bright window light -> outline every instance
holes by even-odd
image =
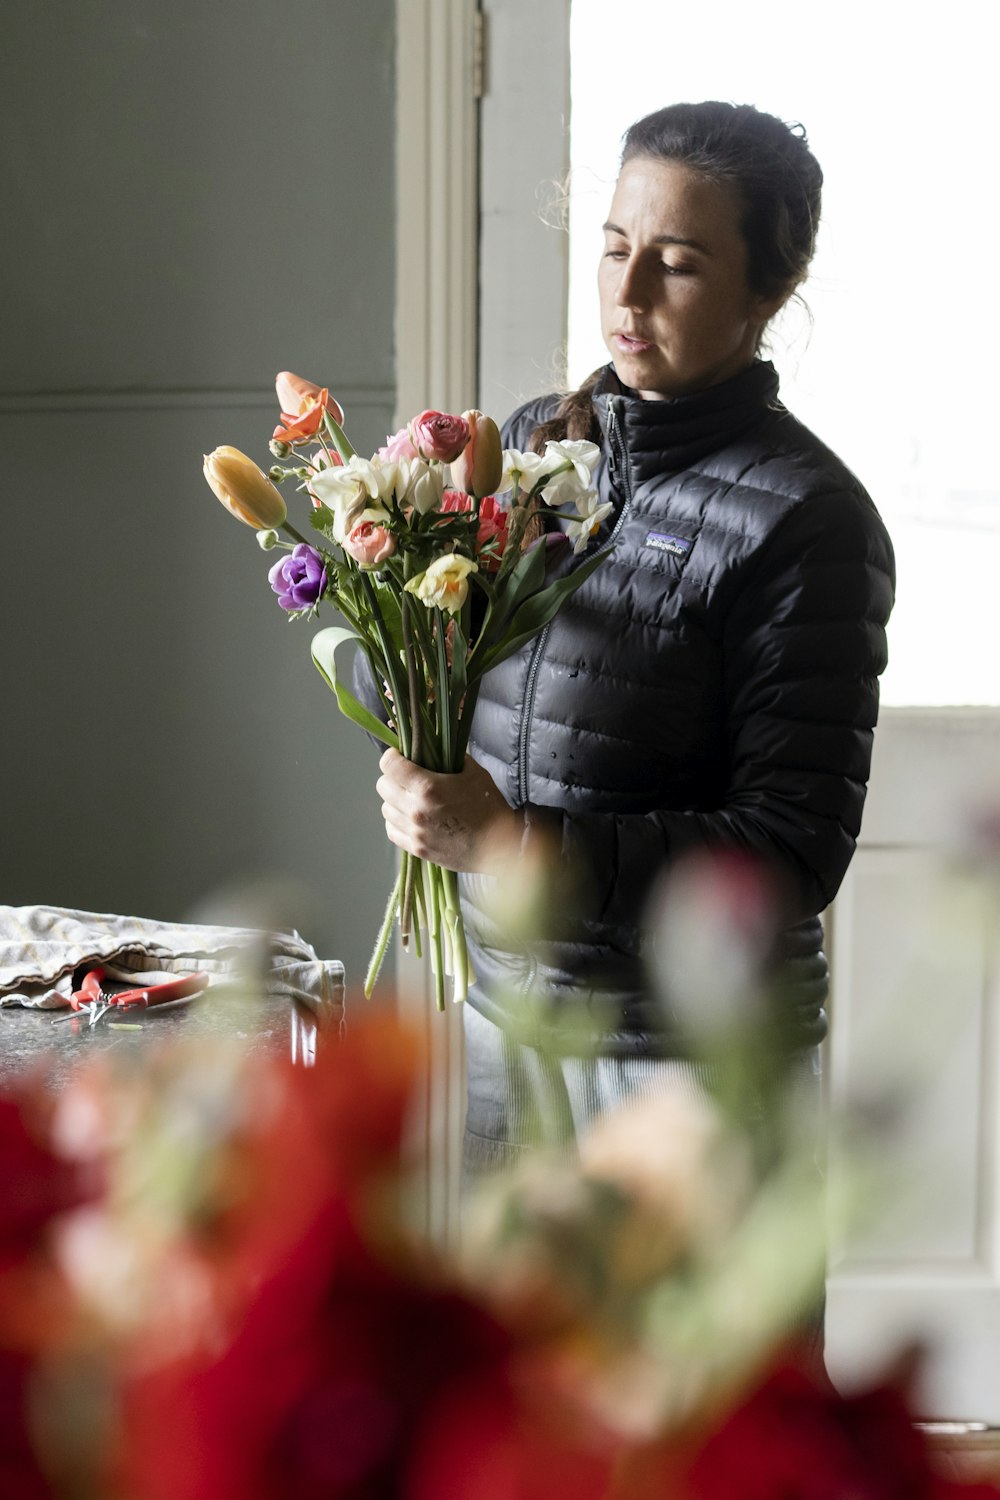
[[[900,8],[876,1],[749,6],[742,0],[686,7],[650,0],[573,0],[568,375],[573,385],[608,357],[600,337],[595,278],[622,132],[634,119],[671,101],[709,99],[747,102],[804,126],[825,174],[823,223],[812,273],[803,291],[811,316],[792,306],[770,340],[786,405],[846,461],[866,485],[888,526],[897,552],[898,601],[890,627],[890,666],[883,680],[884,704],[1000,704],[1000,385],[996,371],[1000,334],[995,56],[982,5],[958,0],[944,11]]]

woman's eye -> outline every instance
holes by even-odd
[[[623,259],[627,258],[627,251],[622,249],[610,248],[605,250],[605,258],[619,259]]]

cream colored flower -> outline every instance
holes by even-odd
[[[561,441],[551,440],[547,442],[543,459],[550,471],[554,472],[565,465],[569,465],[580,487],[589,489],[600,453],[599,446],[590,441],[565,439]]]
[[[318,501],[327,506],[334,513],[333,537],[340,544],[370,501],[383,499],[381,491],[388,479],[381,467],[354,454],[346,464],[327,467],[312,476],[309,482],[310,491]]]
[[[618,1272],[625,1282],[640,1282],[659,1275],[687,1253],[721,1238],[737,1217],[750,1191],[750,1173],[743,1142],[733,1142],[726,1134],[720,1114],[708,1096],[691,1082],[663,1083],[654,1094],[633,1101],[598,1118],[579,1140],[580,1169],[586,1178],[612,1184],[626,1199],[630,1210],[620,1226],[615,1251]]]
[[[410,506],[422,515],[434,510],[440,509],[443,497],[445,471],[443,466],[437,463],[430,463],[420,458],[409,460],[400,460],[398,464],[399,475],[398,488],[398,497],[401,503]]]
[[[499,487],[499,491],[513,490],[516,496],[518,492],[528,493],[545,471],[544,461],[541,455],[531,452],[520,452],[516,450],[504,450],[502,456],[502,469]]]
[[[245,523],[259,530],[269,530],[280,526],[286,519],[286,506],[280,492],[249,457],[231,446],[223,445],[204,457],[203,469],[206,480],[213,492],[232,514]]]
[[[468,576],[479,570],[476,563],[458,554],[450,553],[435,559],[424,572],[410,580],[405,586],[406,591],[411,592],[429,608],[437,607],[453,614],[460,610],[468,594]]]

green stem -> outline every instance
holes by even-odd
[[[411,735],[410,758],[417,764],[422,764],[421,756],[422,746],[420,689],[411,623],[411,597],[404,592],[400,598],[401,614],[401,626],[406,669],[410,714]]]
[[[293,526],[287,520],[281,524],[281,529],[293,538],[296,543],[310,545],[294,526]]]
[[[414,899],[413,904],[413,911],[414,917],[412,929],[415,955],[419,959],[423,958],[422,937],[422,929],[424,925],[424,913],[422,871],[422,861],[415,857],[411,857],[411,866],[413,870],[412,882]]]
[[[450,675],[448,666],[445,634],[446,627],[443,610],[435,607],[437,660],[437,677],[436,688],[441,751],[443,767],[447,771],[455,770],[452,760],[452,715],[450,699]]]
[[[400,937],[402,948],[408,952],[410,935],[410,919],[412,904],[412,871],[413,857],[405,850],[401,852],[400,865],[400,884],[402,893],[400,905]]]
[[[365,998],[370,998],[383,961],[399,903],[401,888],[401,870],[392,888],[366,975],[364,988]]]
[[[408,687],[411,737],[408,757],[416,764],[422,764],[422,737],[421,708],[416,660],[410,620],[411,610],[411,598],[403,591],[400,600],[402,635]],[[408,947],[413,899],[413,885],[416,861],[409,860],[404,853],[405,871],[400,922],[403,944]]]
[[[454,1000],[458,1002],[466,1000],[469,980],[469,962],[463,922],[458,895],[457,878],[454,871],[442,869],[441,874],[445,905],[445,914],[449,938],[451,943],[454,977]]]
[[[404,697],[394,649],[383,619],[374,588],[368,575],[362,571],[360,577],[371,615],[374,621],[384,659],[384,663],[392,694],[401,752],[406,758],[410,758],[410,727],[407,721],[407,702]]]
[[[428,897],[428,923],[431,946],[432,969],[434,974],[436,1007],[440,1012],[445,1009],[444,987],[445,967],[444,936],[444,925],[441,920],[440,905],[439,867],[429,863],[427,867],[429,892]]]

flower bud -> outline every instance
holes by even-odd
[[[286,520],[287,510],[281,494],[250,458],[231,446],[220,446],[204,458],[205,478],[216,497],[241,521],[259,530],[280,526]]]
[[[500,432],[494,420],[475,409],[463,413],[463,418],[470,430],[469,440],[461,454],[451,464],[451,475],[455,488],[479,498],[493,494],[500,486],[503,464]]]
[[[272,437],[269,443],[269,450],[274,457],[280,460],[285,460],[291,455],[292,451],[291,445]]]
[[[258,530],[257,535],[257,541],[262,550],[270,550],[279,545],[280,539],[277,531],[271,529],[266,530]]]

